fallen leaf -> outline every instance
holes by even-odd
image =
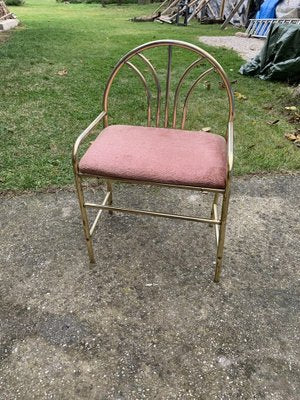
[[[294,133],[285,133],[284,137],[285,135],[285,139],[286,138],[291,141],[295,141],[297,139],[297,135]]]
[[[202,131],[206,132],[210,132],[211,131],[211,127],[205,127],[201,129],[203,130]]]
[[[268,121],[267,124],[269,125],[273,125],[277,124],[280,120],[278,119],[273,121]]]
[[[286,110],[295,111],[297,110],[297,107],[295,106],[288,106],[290,107],[285,107]]]
[[[235,97],[239,100],[246,100],[247,98],[247,97],[239,92],[235,91],[234,93]]]
[[[64,76],[68,74],[68,73],[67,69],[64,69],[59,71],[56,73],[60,76]]]

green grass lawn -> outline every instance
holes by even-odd
[[[149,14],[157,5],[143,6],[131,5],[102,7],[98,5],[73,4],[69,5],[58,3],[53,0],[27,0],[25,7],[11,8],[22,22],[22,26],[10,34],[7,40],[0,40],[0,74],[1,80],[0,111],[0,137],[1,141],[0,182],[2,189],[32,189],[66,185],[72,181],[71,150],[75,138],[101,110],[101,96],[107,78],[113,66],[126,51],[144,42],[164,38],[181,39],[198,45],[199,35],[224,35],[233,34],[233,28],[221,32],[219,26],[201,26],[195,21],[191,26],[181,27],[151,23],[133,23],[128,20],[133,16]],[[283,107],[296,104],[291,98],[291,90],[284,84],[265,82],[239,75],[238,70],[243,61],[239,56],[227,50],[202,46],[216,57],[228,73],[231,80],[237,80],[233,89],[247,96],[246,100],[236,100],[235,149],[235,174],[242,174],[265,171],[282,171],[300,169],[300,151],[283,137],[284,133],[295,129],[288,121],[288,115]],[[114,90],[116,96],[112,103],[113,108],[111,123],[141,122],[144,116],[143,101],[137,90],[143,95],[143,89],[132,74],[121,75]],[[214,86],[210,91],[201,86],[192,98],[190,119],[187,127],[193,129],[209,126],[214,130],[222,129],[224,118],[224,109],[220,101],[224,91]],[[184,65],[174,58],[174,70],[172,76],[176,76]],[[162,70],[164,65],[160,55],[150,59]],[[268,121],[281,120],[275,125],[268,125]],[[67,69],[67,74],[62,76],[57,73]]]

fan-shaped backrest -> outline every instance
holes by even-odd
[[[159,40],[144,44],[132,50],[122,57],[113,70],[109,78],[104,92],[103,101],[103,109],[107,114],[104,122],[107,127],[109,114],[108,109],[108,102],[110,90],[115,77],[124,65],[128,66],[137,74],[144,86],[147,97],[147,126],[151,125],[152,114],[151,101],[151,92],[145,76],[134,62],[137,59],[141,60],[149,70],[155,83],[156,90],[155,119],[155,126],[159,128],[162,115],[163,117],[163,127],[167,128],[170,124],[172,128],[176,127],[176,121],[178,113],[179,97],[185,80],[195,68],[201,64],[208,64],[208,68],[201,72],[186,91],[184,98],[182,116],[180,127],[184,129],[187,114],[188,104],[190,96],[198,84],[210,74],[214,73],[218,74],[221,80],[222,87],[226,90],[228,101],[228,122],[233,122],[234,106],[232,91],[226,74],[221,66],[209,53],[194,45],[182,41],[172,40]],[[173,48],[180,48],[195,54],[197,58],[187,66],[180,78],[176,78],[177,82],[173,96],[173,111],[170,104],[171,73],[172,67],[172,58]],[[167,65],[165,85],[164,108],[164,114],[162,111],[162,86],[157,72],[155,68],[148,58],[142,53],[148,50],[158,47],[166,47]],[[172,118],[172,123],[168,120]]]

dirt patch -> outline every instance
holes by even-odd
[[[248,38],[232,36],[218,37],[201,36],[199,38],[200,42],[213,46],[222,47],[236,51],[241,57],[247,61],[253,58],[259,53],[265,42],[263,40],[252,38]]]
[[[8,39],[9,35],[9,33],[7,32],[0,32],[0,44],[4,42]]]

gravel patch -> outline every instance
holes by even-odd
[[[222,47],[236,51],[242,58],[248,61],[255,57],[259,53],[265,42],[266,41],[258,39],[252,38],[247,38],[234,36],[220,37],[201,36],[199,38],[200,42],[213,46]]]

